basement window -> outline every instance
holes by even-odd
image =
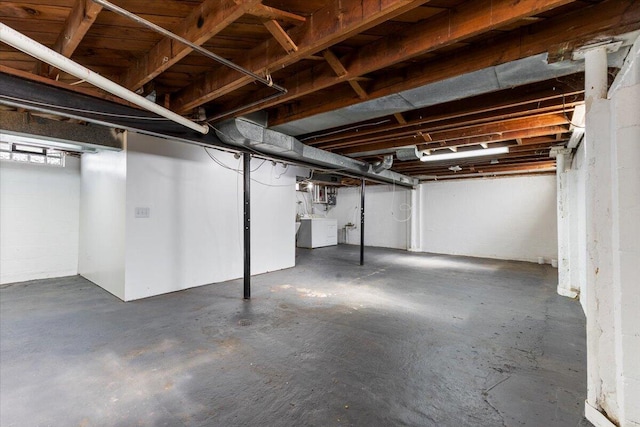
[[[65,153],[60,151],[49,148],[5,142],[0,142],[0,160],[55,166],[64,167],[65,161]]]

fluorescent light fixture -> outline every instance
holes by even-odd
[[[432,161],[451,160],[465,158],[494,155],[508,153],[510,149],[507,147],[496,147],[487,149],[464,151],[452,152],[444,154],[434,155],[424,155],[420,157],[420,161],[427,162]]]

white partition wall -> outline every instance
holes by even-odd
[[[126,158],[125,152],[104,151],[92,154],[83,154],[82,161],[80,224],[79,273],[121,299],[125,298],[124,270],[125,266],[125,244]]]
[[[229,153],[201,147],[138,134],[129,133],[126,152],[120,154],[125,159],[124,190],[117,209],[113,211],[122,227],[111,227],[112,232],[122,237],[123,251],[122,289],[109,289],[109,281],[83,268],[81,274],[125,300],[132,300],[241,277],[243,273],[243,243],[242,210],[243,190],[241,170],[242,162]],[[295,263],[295,171],[286,169],[281,165],[254,159],[252,165],[252,274],[292,267]],[[103,217],[104,199],[88,197],[82,206],[89,205],[83,220],[87,223]],[[95,173],[83,174],[83,189],[97,186]],[[82,239],[95,242],[94,230],[83,228],[88,231]],[[96,258],[97,253],[86,253],[85,257]],[[87,166],[82,172],[92,170]],[[93,249],[99,250],[94,243]]]
[[[79,206],[80,200],[80,163],[78,158],[67,157],[65,167],[1,161],[0,168],[0,283],[7,283],[78,274],[78,265]]]

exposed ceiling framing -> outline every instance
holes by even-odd
[[[251,78],[201,55],[188,46],[158,34],[89,0],[0,1],[1,22],[133,91],[152,97],[161,105],[195,120],[227,119],[260,112],[266,126],[293,135],[305,145],[373,164],[399,149],[414,149],[423,156],[509,146],[508,154],[443,161],[395,160],[391,170],[420,179],[442,179],[492,175],[554,172],[555,160],[549,157],[550,147],[566,145],[574,126],[571,122],[574,109],[584,103],[582,67],[570,56],[575,49],[593,41],[615,38],[627,45],[640,29],[640,2],[631,0],[340,0],[170,0],[152,3],[139,0],[115,0],[111,2],[288,90],[283,95],[273,96],[274,91]],[[123,109],[132,106],[0,42],[0,73],[66,90],[71,94],[121,103]],[[610,63],[612,76],[624,57],[624,51]],[[539,57],[546,68],[531,67]]]

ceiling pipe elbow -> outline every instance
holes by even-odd
[[[393,163],[393,155],[385,155],[383,160],[377,162],[370,166],[373,172],[374,173],[378,174],[384,170],[388,170],[392,167]]]

